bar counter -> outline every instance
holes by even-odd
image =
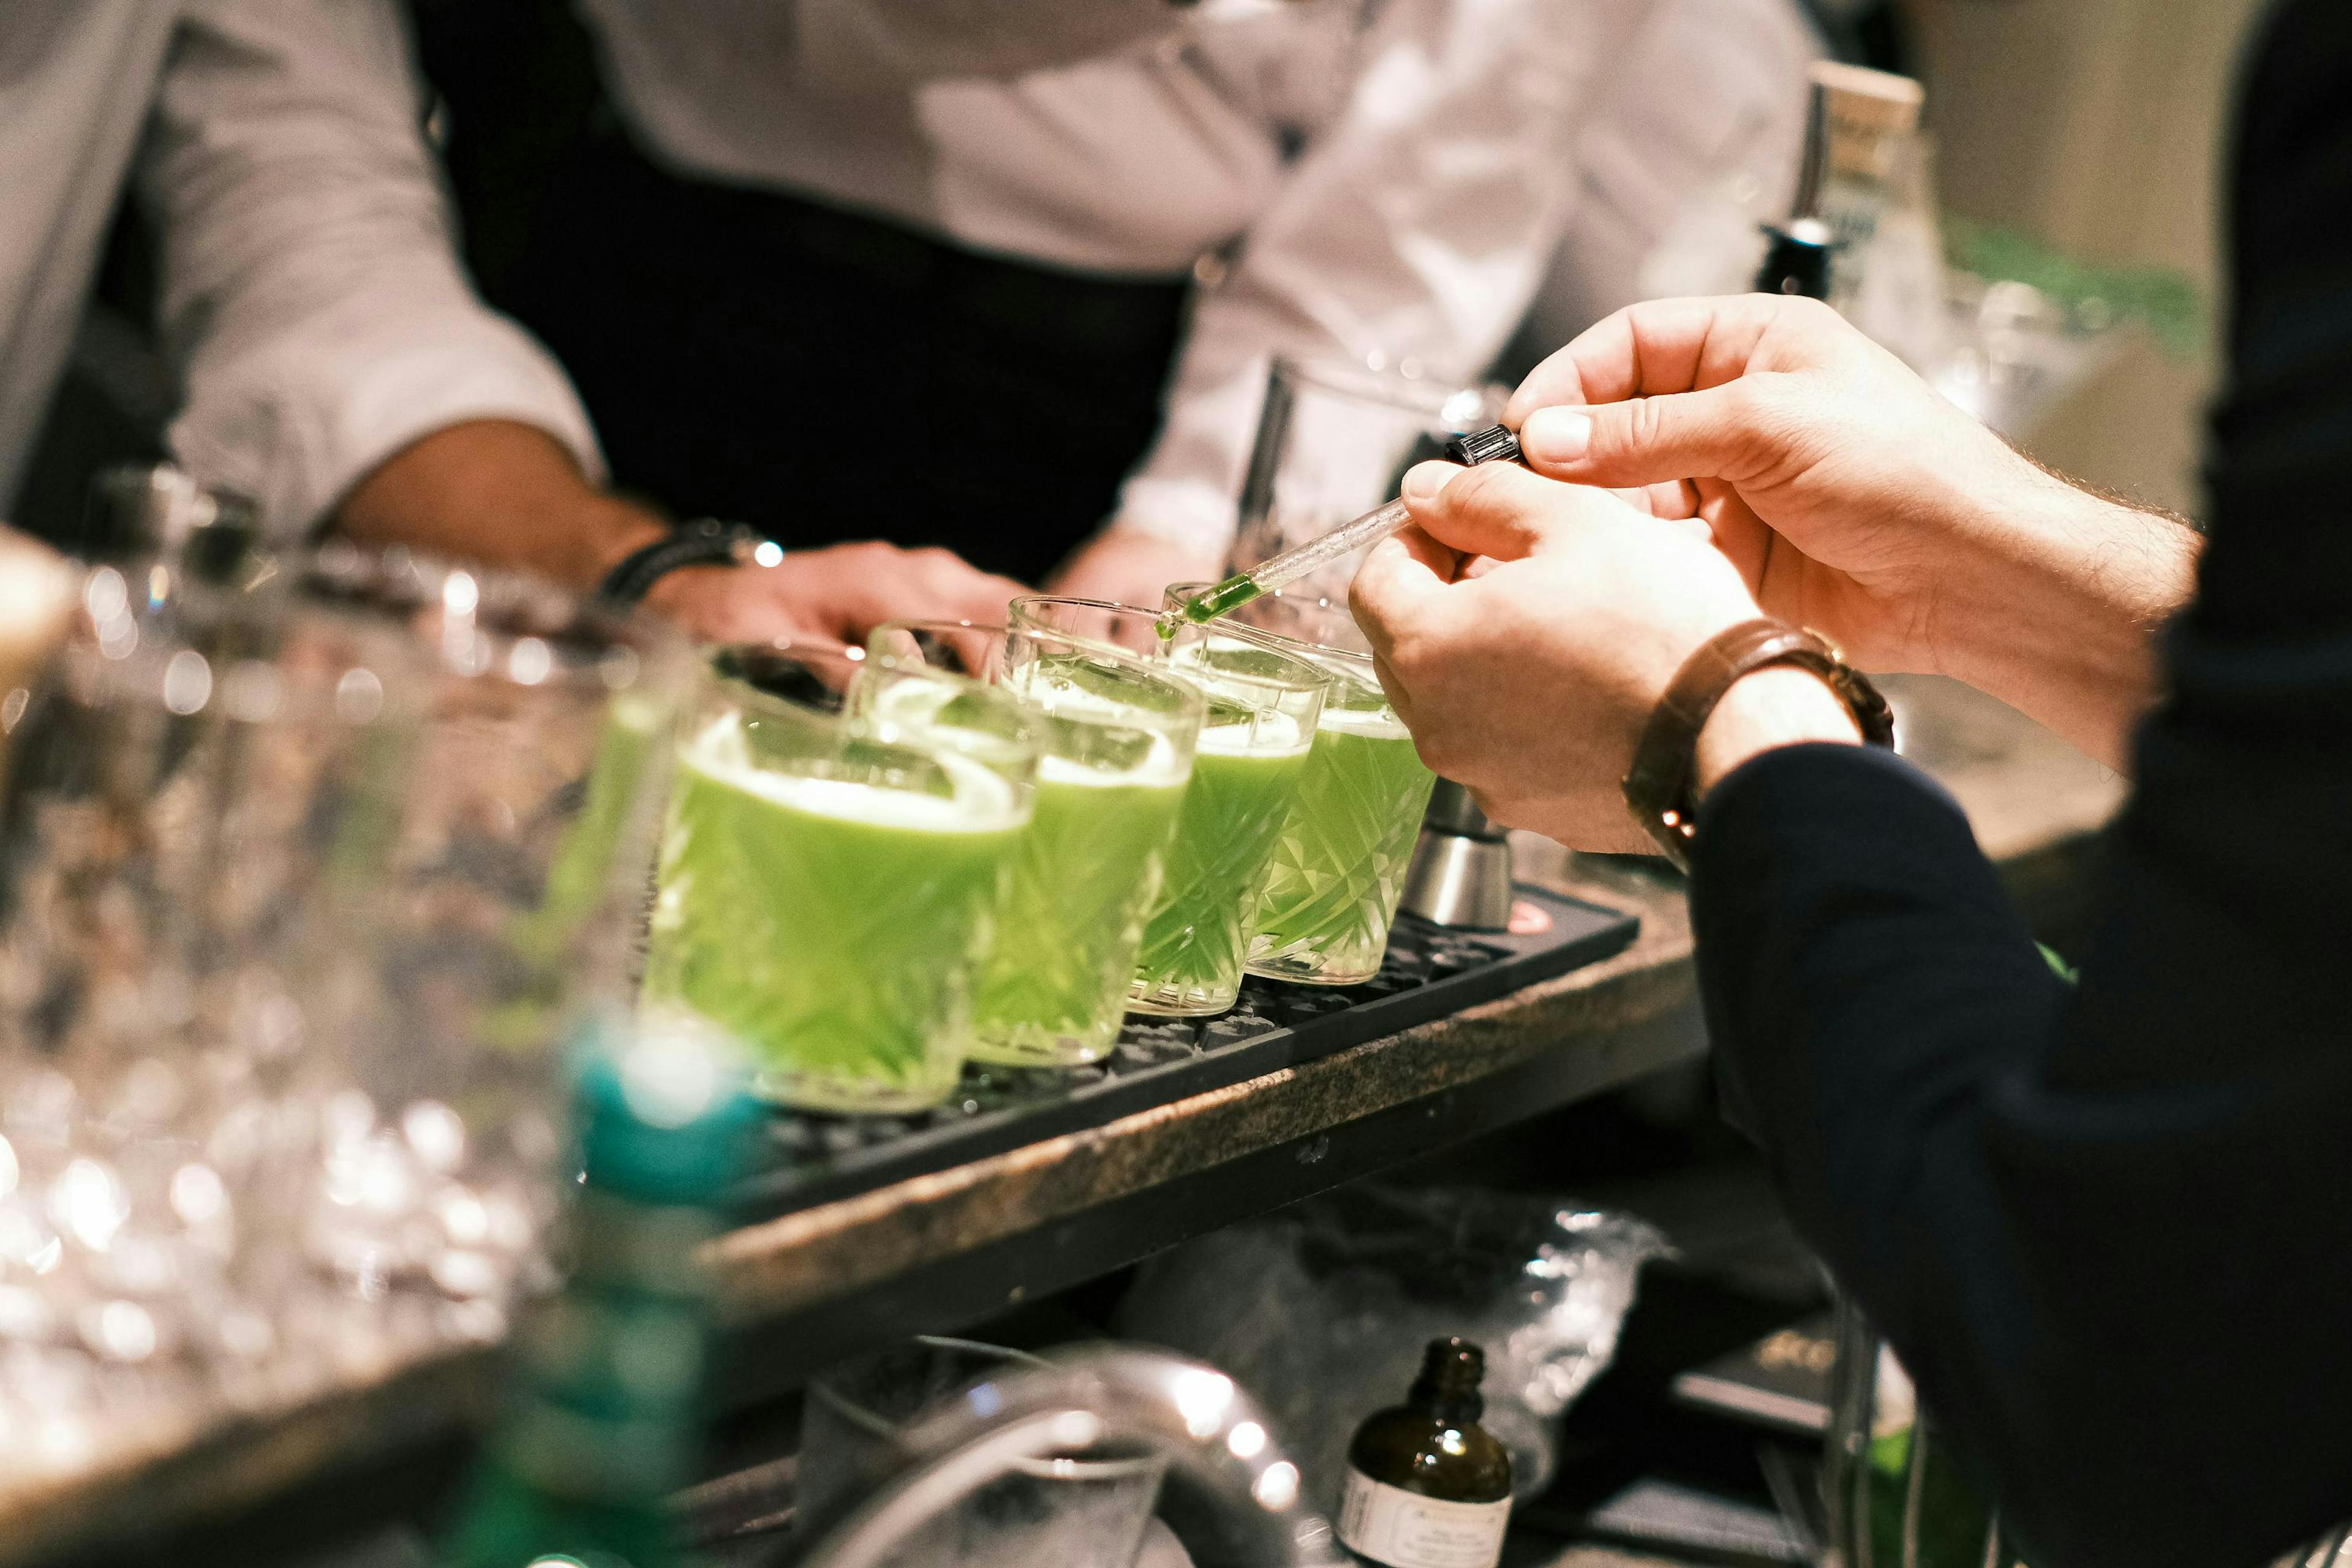
[[[796,1383],[812,1368],[887,1336],[953,1328],[1133,1261],[1167,1246],[1429,1151],[1585,1098],[1702,1053],[1687,915],[1678,881],[1645,862],[1575,858],[1524,834],[1515,843],[1521,880],[1639,915],[1640,935],[1618,955],[1484,1005],[1320,1058],[927,1174],[746,1225],[716,1242],[711,1258],[733,1338],[727,1397],[746,1405]],[[87,1448],[0,1478],[0,1566],[71,1561],[183,1519],[234,1517],[289,1493],[329,1496],[478,1426],[496,1406],[498,1349],[436,1345],[346,1368],[265,1408],[185,1415],[165,1429],[105,1431]],[[1944,681],[1912,678],[1885,682],[1902,715],[1906,751],[1953,789],[2036,926],[2053,934],[2069,930],[2095,837],[2124,794],[2118,778],[1999,704]]]

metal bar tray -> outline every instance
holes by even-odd
[[[957,1094],[936,1110],[912,1116],[828,1116],[780,1110],[771,1122],[765,1167],[740,1194],[739,1217],[753,1221],[863,1193],[1272,1073],[1465,1010],[1612,955],[1630,944],[1640,924],[1633,915],[1521,885],[1516,898],[1549,917],[1549,928],[1531,934],[1463,933],[1400,917],[1381,973],[1359,986],[1321,987],[1246,979],[1234,1009],[1205,1019],[1161,1019],[1131,1014],[1110,1058],[1082,1068],[1041,1070],[967,1064]]]

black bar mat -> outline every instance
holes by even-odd
[[[1454,932],[1403,916],[1397,923],[1381,973],[1359,986],[1315,987],[1246,978],[1234,1009],[1205,1019],[1157,1019],[1131,1014],[1110,1058],[1081,1068],[1044,1070],[967,1064],[957,1093],[943,1107],[919,1115],[842,1117],[779,1110],[771,1122],[767,1168],[740,1194],[740,1218],[767,1218],[951,1167],[1319,1058],[1467,1009],[1607,957],[1625,949],[1639,929],[1633,915],[1522,886],[1517,895],[1550,916],[1549,930],[1528,935]]]

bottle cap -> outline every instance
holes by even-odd
[[[1458,436],[1447,442],[1448,457],[1466,467],[1497,460],[1522,461],[1522,455],[1516,433],[1502,426],[1496,426]]]
[[[688,1032],[641,1026],[634,1029],[592,1027],[574,1058],[574,1093],[585,1182],[591,1187],[644,1203],[716,1205],[750,1169],[761,1112],[744,1089],[728,1051]]]

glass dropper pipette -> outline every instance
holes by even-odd
[[[1181,610],[1181,619],[1197,624],[1208,623],[1308,574],[1321,567],[1394,534],[1412,520],[1406,503],[1400,498],[1289,550],[1277,553],[1248,571],[1227,579],[1192,597]],[[1524,461],[1516,435],[1500,425],[1451,438],[1444,451],[1449,459],[1467,467],[1497,460]]]

